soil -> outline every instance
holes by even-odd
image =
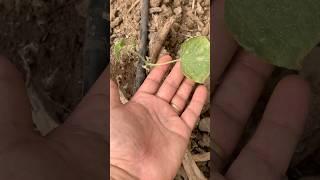
[[[210,16],[210,0],[197,0],[193,1],[185,0],[151,0],[149,29],[149,51],[152,46],[152,42],[154,38],[164,25],[167,19],[174,17],[176,20],[172,26],[164,44],[161,54],[165,53],[169,53],[173,58],[177,58],[177,53],[180,47],[180,44],[190,37],[201,35],[208,36],[209,38]],[[121,39],[130,39],[131,44],[136,44],[135,51],[138,51],[140,35],[140,0],[111,0],[110,12],[111,30],[111,45],[113,45]],[[135,74],[138,58],[136,55],[125,51],[120,59],[115,58],[114,52],[111,56],[111,76],[118,84],[120,89],[124,95],[129,100],[133,93],[132,92],[135,78]],[[190,143],[189,150],[194,154],[209,152],[210,140],[209,133],[200,130],[198,126],[196,127],[192,135]],[[210,170],[208,161],[200,163],[196,163],[205,176],[208,177]],[[176,178],[177,179],[187,179],[183,168],[181,168]],[[201,119],[209,117],[208,106],[201,116]],[[110,51],[114,51],[112,47]]]
[[[75,107],[82,97],[82,67],[83,55],[82,51],[85,34],[85,5],[84,1],[64,0],[54,0],[50,1],[40,0],[23,1],[19,0],[0,0],[0,53],[16,64],[19,70],[25,75],[26,79],[32,81],[32,84],[40,91],[44,98],[46,104],[51,104],[51,110],[60,122],[65,120],[65,119]]]

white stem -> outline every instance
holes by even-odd
[[[160,63],[152,64],[154,63],[146,63],[146,65],[152,67],[156,66],[160,66],[170,64],[181,61],[178,59],[177,60],[173,60],[168,62]]]

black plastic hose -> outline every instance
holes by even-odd
[[[136,71],[135,83],[134,86],[133,91],[133,95],[141,85],[145,79],[146,78],[146,74],[145,70],[142,66],[145,64],[144,59],[147,55],[148,49],[148,33],[149,13],[149,0],[140,0],[141,6],[141,10],[140,37],[140,57]]]
[[[109,14],[109,3],[105,0],[91,0],[88,9],[88,13],[86,27],[86,37],[84,47],[84,91],[84,96],[99,77],[109,63],[109,51],[107,48],[107,44],[109,41],[109,36],[108,34],[110,26],[107,20],[105,15]]]

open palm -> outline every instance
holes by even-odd
[[[191,80],[185,79],[180,69],[180,63],[177,63],[162,84],[161,83],[164,76],[170,65],[161,66],[154,68],[138,91],[130,101],[124,105],[120,103],[118,90],[115,84],[111,81],[111,103],[111,120],[110,124],[111,134],[111,150],[111,164],[121,168],[140,179],[173,179],[177,171],[180,166],[193,128],[200,115],[203,106],[207,97],[207,89],[203,86],[198,86],[189,104],[185,107],[195,84]],[[169,56],[165,56],[158,61],[165,62],[171,59]]]

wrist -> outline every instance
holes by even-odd
[[[115,166],[110,164],[110,179],[113,180],[138,180],[138,178],[134,176],[125,170],[117,166]]]

